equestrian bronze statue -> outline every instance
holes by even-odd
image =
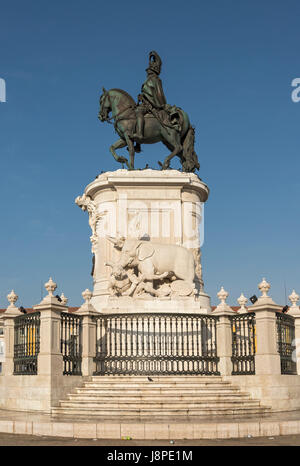
[[[114,122],[114,127],[120,138],[109,148],[116,161],[126,165],[128,169],[133,170],[135,154],[141,152],[141,144],[150,144],[161,142],[172,152],[165,159],[163,163],[158,162],[162,169],[168,169],[172,158],[178,155],[184,172],[192,172],[199,170],[200,166],[194,148],[195,135],[187,114],[181,109],[175,106],[168,105],[163,90],[162,83],[159,77],[162,62],[158,54],[153,50],[149,55],[149,65],[147,69],[147,78],[138,97],[138,103],[126,92],[120,89],[113,89],[106,91],[103,87],[103,93],[100,98],[100,109],[98,117],[101,121]],[[130,159],[118,155],[115,151],[126,146],[128,148]]]

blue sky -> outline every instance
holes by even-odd
[[[202,254],[205,285],[213,303],[217,302],[216,294],[222,284],[230,295],[228,300],[233,306],[242,291],[248,297],[258,292],[257,285],[264,275],[271,284],[271,295],[275,301],[285,305],[285,283],[288,294],[294,288],[300,292],[299,254],[300,144],[300,103],[291,101],[292,79],[300,77],[299,32],[300,2],[292,0],[246,0],[128,1],[107,2],[90,0],[15,1],[1,2],[0,29],[1,58],[0,77],[6,80],[8,102],[0,104],[1,208],[0,307],[7,307],[6,295],[13,288],[19,296],[19,304],[28,307],[38,303],[41,297],[41,286],[51,275],[74,307],[82,303],[81,291],[92,286],[91,276],[90,233],[87,216],[74,204],[74,199],[99,172],[119,168],[107,149],[117,138],[110,125],[100,123],[97,116],[101,87],[126,89],[135,99],[144,80],[149,50],[157,50],[163,61],[161,77],[168,102],[184,108],[196,129],[196,149],[201,164],[200,175],[212,190],[205,211],[205,241]],[[137,160],[137,167],[144,167],[146,162],[154,169],[166,153],[164,146],[157,144],[145,148]]]

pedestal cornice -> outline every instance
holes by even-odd
[[[208,199],[209,189],[205,183],[199,179],[197,175],[193,173],[186,173],[175,170],[170,170],[162,171],[149,169],[143,170],[129,171],[124,169],[120,169],[113,172],[107,172],[100,175],[86,187],[85,194],[89,196],[93,199],[96,193],[107,188],[129,187],[131,188],[143,186],[148,187],[164,187],[164,189],[178,187],[182,189],[187,188],[197,193],[201,201],[204,202]]]

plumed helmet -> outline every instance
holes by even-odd
[[[152,70],[153,71],[157,74],[159,75],[161,70],[162,62],[160,56],[155,51],[151,51],[149,54],[149,65],[148,69]]]

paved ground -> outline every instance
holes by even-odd
[[[0,446],[115,446],[123,446],[127,447],[142,446],[167,446],[171,447],[182,446],[300,446],[300,435],[296,435],[269,437],[248,438],[209,440],[176,440],[173,445],[167,440],[139,440],[128,440],[124,441],[118,440],[110,440],[76,439],[56,437],[34,436],[28,435],[6,434],[0,433]]]

